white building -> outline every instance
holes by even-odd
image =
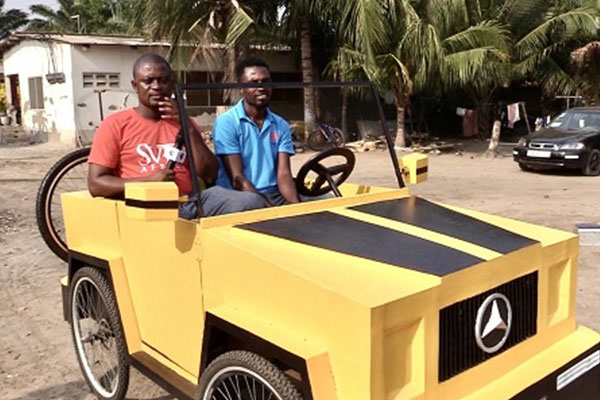
[[[165,55],[169,48],[167,43],[150,43],[141,38],[106,36],[17,33],[0,43],[0,54],[3,53],[3,70],[7,94],[7,104],[16,104],[20,110],[22,126],[25,130],[48,133],[49,140],[73,144],[78,141],[85,144],[90,142],[102,116],[137,105],[137,98],[131,88],[132,66],[136,59],[144,53],[153,52]],[[256,50],[252,52],[268,62],[275,80],[299,80],[301,77],[296,59],[289,50]],[[200,122],[209,126],[212,122],[216,106],[223,104],[220,92],[188,93],[187,102],[192,114],[199,115]],[[223,76],[218,72],[210,72],[209,66],[202,60],[198,60],[183,75],[185,80],[196,82],[214,81]]]

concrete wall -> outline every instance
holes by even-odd
[[[120,77],[120,84],[118,88],[108,88],[102,95],[102,110],[104,117],[121,110],[137,106],[137,98],[131,86],[133,64],[140,55],[150,52],[165,53],[165,50],[145,47],[134,48],[123,46],[73,46],[73,78],[75,105],[75,124],[79,135],[83,143],[90,143],[101,120],[100,110],[99,95],[93,88],[85,88],[83,82],[83,74],[96,72],[111,73],[118,73]]]
[[[24,41],[7,51],[4,55],[4,76],[19,75],[20,103],[23,127],[27,130],[38,132],[47,132],[50,140],[59,140],[66,143],[74,143],[75,133],[73,98],[73,84],[71,77],[71,50],[69,45],[34,41]],[[29,78],[42,77],[44,109],[32,109],[29,95]],[[63,72],[67,78],[64,83],[49,84],[46,78],[47,73]]]
[[[104,73],[119,74],[119,86],[108,88],[102,94],[102,112],[104,117],[120,110],[137,106],[137,98],[131,87],[132,67],[136,59],[144,53],[153,52],[165,55],[167,48],[161,48],[99,45],[85,46],[36,41],[22,41],[4,54],[4,76],[19,74],[19,80],[23,126],[26,130],[48,132],[50,140],[59,140],[65,143],[74,144],[79,141],[84,144],[90,143],[101,120],[99,93],[92,87],[84,87],[84,73]],[[268,51],[253,51],[254,55],[265,59],[270,65],[273,72],[299,72],[294,55],[290,52]],[[32,109],[29,97],[29,77],[43,77],[44,109]],[[213,107],[194,114],[198,114],[198,122],[207,127],[211,126],[217,109]],[[65,83],[48,84],[46,73],[61,72],[65,74]],[[198,59],[189,69],[197,71],[208,71],[209,67],[204,60]],[[301,107],[300,103],[293,108]]]

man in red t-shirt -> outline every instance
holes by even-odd
[[[172,71],[167,61],[158,54],[147,54],[140,57],[134,64],[132,86],[138,96],[139,103],[138,107],[115,113],[102,122],[96,133],[89,158],[88,187],[92,196],[97,196],[123,198],[125,182],[140,181],[175,181],[182,195],[192,193],[191,176],[188,163],[176,164],[173,171],[167,169],[166,153],[173,145],[180,128],[178,111],[175,102],[171,99],[172,87]],[[264,207],[265,203],[262,197],[256,194],[236,191],[214,186],[202,191],[201,199],[205,215],[214,215],[235,212]],[[189,131],[196,172],[208,187],[216,181],[218,169],[218,161],[212,152],[208,149],[196,127],[192,122]],[[180,207],[180,215],[187,219],[196,217],[195,202],[189,202]]]

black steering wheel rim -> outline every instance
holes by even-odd
[[[333,148],[325,150],[313,156],[301,166],[296,177],[296,185],[298,193],[310,197],[319,196],[333,190],[337,197],[341,197],[339,190],[339,186],[350,176],[355,164],[355,154],[348,148]],[[344,163],[328,167],[324,166],[321,162],[325,159],[334,156],[340,156],[346,159]],[[316,173],[317,177],[310,187],[307,186],[305,181],[307,174],[312,171]]]

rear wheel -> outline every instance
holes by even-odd
[[[338,128],[333,128],[332,132],[336,147],[340,147],[344,146],[345,142],[345,139],[344,134],[342,130]]]
[[[53,165],[43,179],[38,190],[36,201],[36,216],[38,228],[43,239],[51,251],[67,262],[68,251],[66,241],[60,196],[63,192],[86,190],[87,186],[87,160],[91,149],[87,147],[70,152]]]
[[[85,267],[76,272],[70,284],[71,289],[70,304],[70,315],[72,335],[79,364],[86,380],[90,388],[97,397],[103,400],[120,400],[124,399],[129,383],[129,360],[124,336],[114,295],[108,280],[99,270],[89,267]]]
[[[199,393],[197,397],[198,400],[302,400],[302,396],[286,375],[274,365],[259,355],[246,351],[231,351],[220,356],[210,363],[201,376]]]
[[[600,174],[600,151],[594,148],[590,153],[586,164],[582,170],[583,174],[589,176],[596,176]]]

